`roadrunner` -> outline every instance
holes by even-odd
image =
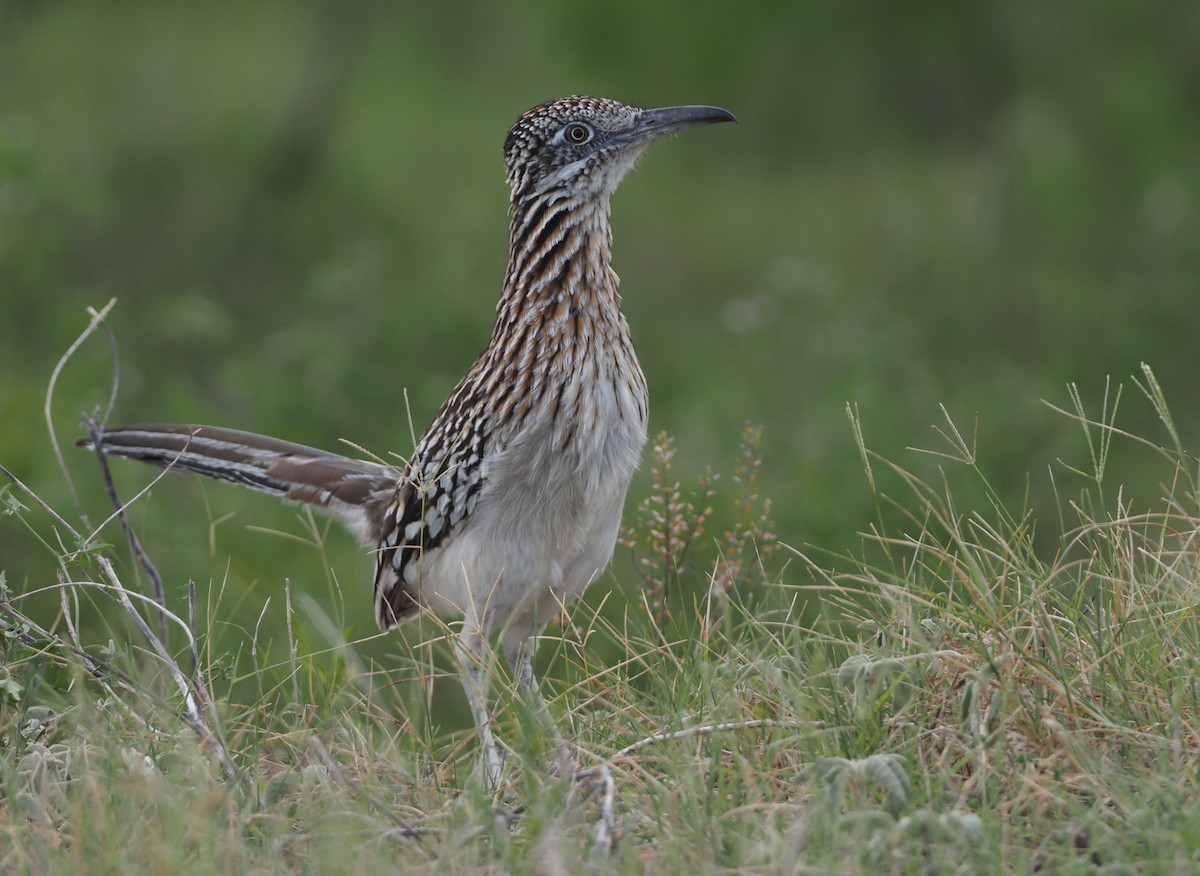
[[[531,663],[534,641],[548,620],[577,598],[610,562],[626,493],[647,436],[647,387],[619,303],[618,278],[611,267],[610,196],[652,140],[690,127],[736,120],[728,111],[704,105],[644,110],[605,99],[577,96],[545,103],[524,113],[509,132],[504,151],[511,196],[509,260],[491,341],[434,417],[403,470],[250,433],[204,426],[144,425],[108,429],[101,438],[105,452],[231,482],[320,508],[336,517],[376,552],[375,617],[384,631],[425,609],[463,620],[455,648],[462,679],[481,739],[485,769],[493,787],[499,780],[501,761],[490,729],[484,656],[493,635],[520,686],[536,699]]]

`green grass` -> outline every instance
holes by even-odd
[[[694,490],[677,482],[670,438],[653,442],[650,496],[632,511],[623,543],[642,586],[583,603],[548,631],[541,653],[552,710],[582,773],[560,776],[552,738],[500,673],[495,680],[499,734],[509,752],[504,783],[490,793],[478,773],[473,738],[446,666],[445,628],[430,618],[375,653],[380,638],[345,641],[336,577],[324,606],[309,598],[226,599],[220,587],[180,610],[164,646],[151,601],[112,602],[137,569],[116,547],[82,542],[27,490],[5,486],[0,526],[40,534],[60,573],[50,603],[2,588],[0,868],[7,872],[338,872],[400,868],[406,872],[1121,873],[1180,873],[1200,867],[1200,766],[1198,465],[1182,448],[1154,374],[1144,368],[1123,405],[1147,404],[1165,427],[1167,446],[1120,431],[1115,387],[1098,413],[1078,405],[1062,412],[1063,428],[1082,437],[1075,455],[1050,472],[1059,513],[1047,520],[999,498],[971,434],[948,417],[937,428],[945,443],[900,465],[869,451],[856,410],[849,410],[877,520],[851,555],[780,543],[772,527],[754,429],[728,478],[704,473]],[[1161,476],[1153,495],[1134,495],[1108,475],[1109,456],[1123,445]],[[735,524],[711,531],[714,507],[735,506]],[[285,632],[282,643],[263,640],[271,621]],[[933,460],[935,478],[912,473]],[[112,522],[100,535],[123,541]]]

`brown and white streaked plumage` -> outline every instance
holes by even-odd
[[[726,110],[703,106],[644,110],[593,97],[568,97],[540,105],[522,115],[508,134],[504,151],[511,194],[509,260],[495,328],[488,345],[433,419],[403,471],[257,435],[212,427],[138,426],[106,430],[103,446],[108,452],[237,483],[319,507],[336,516],[378,553],[375,581],[376,619],[384,630],[426,608],[464,619],[457,649],[466,688],[483,740],[489,778],[497,781],[501,764],[488,726],[485,677],[479,665],[485,638],[494,634],[519,680],[530,686],[532,640],[557,611],[577,598],[611,559],[626,492],[647,436],[647,387],[619,306],[618,278],[611,268],[610,196],[648,142],[692,126],[735,120]]]

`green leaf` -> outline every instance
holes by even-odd
[[[0,487],[0,515],[15,515],[22,511],[28,510],[26,506],[22,505],[11,492],[11,485],[5,484]]]
[[[0,690],[7,694],[12,701],[19,701],[24,689],[22,685],[11,678],[6,677],[0,680]]]

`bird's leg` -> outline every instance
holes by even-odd
[[[499,785],[503,762],[496,744],[491,725],[491,718],[488,708],[488,696],[489,684],[487,670],[483,663],[485,641],[479,633],[464,631],[455,642],[455,652],[459,665],[461,681],[471,710],[482,750],[482,762],[489,790],[495,790]]]
[[[517,683],[518,688],[529,707],[543,728],[551,734],[558,756],[560,768],[564,775],[571,775],[575,770],[574,758],[568,745],[550,711],[547,703],[541,694],[533,672],[532,659],[536,638],[527,637],[519,640],[515,645],[505,649],[506,659]]]

